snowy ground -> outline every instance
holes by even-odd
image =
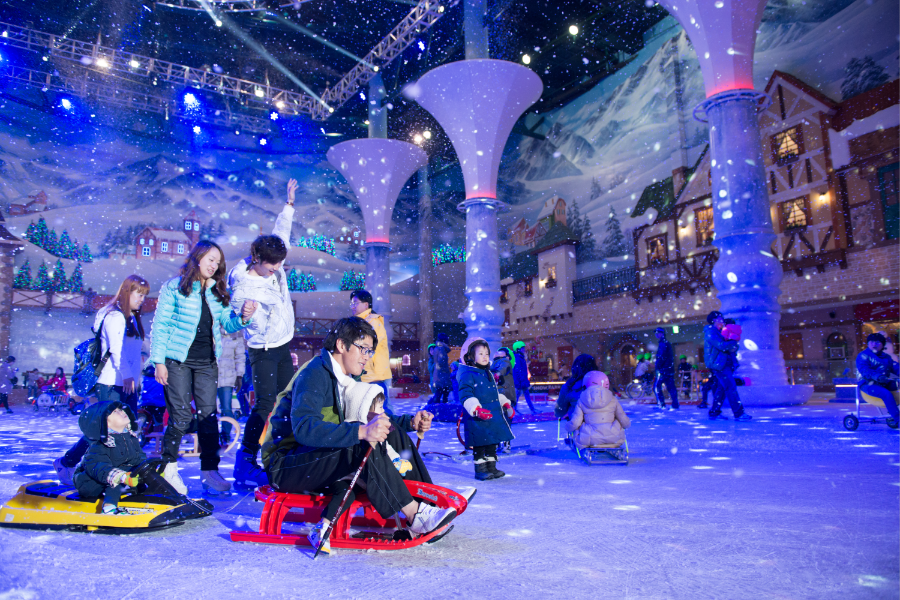
[[[802,407],[752,410],[753,423],[711,422],[693,406],[660,415],[648,405],[625,406],[634,421],[628,436],[632,460],[628,466],[586,466],[564,450],[501,459],[507,478],[478,484],[478,494],[449,537],[432,546],[391,553],[343,551],[313,562],[306,551],[286,547],[231,543],[229,530],[256,527],[262,506],[243,494],[216,501],[215,516],[156,533],[126,536],[0,529],[0,599],[36,598],[303,598],[486,598],[515,599],[546,598],[898,598],[900,560],[898,434],[884,426],[863,425],[851,434],[840,423],[849,406],[817,401]],[[22,482],[52,475],[51,461],[75,440],[77,425],[74,416],[35,415],[21,408],[13,415],[0,415],[0,498],[10,497]],[[428,460],[435,483],[458,489],[474,484],[472,462]],[[515,426],[516,444],[542,448],[555,445],[555,422]],[[420,449],[458,453],[453,427],[438,423]],[[182,461],[188,486],[200,493],[198,458]],[[221,470],[229,475],[234,457],[225,456]]]

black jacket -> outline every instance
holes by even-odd
[[[84,436],[92,443],[76,469],[73,480],[80,495],[87,497],[97,497],[110,485],[109,480],[111,474],[117,470],[129,471],[147,459],[137,436],[138,426],[130,408],[120,402],[102,402],[88,407],[79,416],[79,424]],[[130,416],[131,428],[122,433],[108,432],[107,425],[107,418],[116,408],[121,408]]]
[[[340,403],[337,378],[334,373],[330,355],[324,348],[321,354],[304,365],[295,375],[287,390],[279,395],[269,419],[269,423],[262,449],[263,464],[267,469],[273,453],[278,450],[306,452],[323,448],[349,448],[361,442],[358,437],[359,423],[345,422],[343,407]],[[398,431],[412,431],[410,415],[389,417]]]
[[[662,338],[659,342],[655,360],[655,366],[657,374],[666,375],[674,375],[674,354],[672,345],[666,338]]]

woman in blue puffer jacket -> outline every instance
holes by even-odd
[[[163,475],[179,493],[186,494],[187,490],[178,472],[176,462],[181,441],[192,421],[191,398],[197,411],[202,483],[205,490],[215,493],[228,493],[232,487],[218,472],[219,455],[218,426],[216,416],[217,382],[218,376],[217,359],[222,353],[220,326],[229,334],[246,327],[256,309],[256,302],[245,302],[238,316],[230,307],[230,297],[225,284],[226,266],[220,246],[210,241],[200,241],[190,251],[178,277],[169,280],[162,286],[152,326],[150,361],[155,364],[155,378],[165,389],[166,406],[169,416],[163,440],[162,458],[168,463]]]

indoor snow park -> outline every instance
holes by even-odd
[[[900,598],[900,339],[900,4],[893,0],[0,0],[0,600],[189,598],[224,599],[895,599]]]

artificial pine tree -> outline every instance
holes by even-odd
[[[79,293],[83,293],[83,276],[81,263],[78,263],[75,268],[68,282],[67,288],[69,292]]]
[[[289,291],[300,291],[300,278],[298,274],[293,267],[289,272],[287,276],[287,284]]]
[[[38,247],[46,249],[45,245],[47,241],[48,229],[45,219],[41,216],[38,222],[34,227],[32,234],[28,241],[38,246]]]
[[[25,263],[19,268],[14,278],[13,287],[17,289],[22,289],[26,290],[31,289],[32,284],[30,263],[26,258]]]
[[[42,261],[32,286],[32,289],[43,291],[50,291],[52,286],[48,269],[45,263]]]
[[[78,254],[78,260],[85,263],[93,263],[93,258],[90,249],[87,243],[85,243]]]
[[[64,230],[59,240],[58,245],[57,256],[68,259],[76,259],[77,257],[78,249],[76,244],[70,237],[66,229]]]
[[[304,292],[316,291],[317,287],[316,282],[312,274],[305,274],[301,272],[299,276],[299,291]]]
[[[24,237],[27,241],[34,243],[33,239],[36,235],[37,228],[34,222],[31,221],[25,232]]]
[[[608,219],[605,225],[606,229],[606,236],[603,242],[602,251],[602,256],[604,257],[625,255],[629,250],[614,208],[610,205],[610,211]]]
[[[51,254],[58,255],[59,249],[59,244],[55,230],[49,230],[45,238],[42,248]]]
[[[62,292],[67,291],[67,281],[62,260],[58,259],[54,267],[51,283],[50,291],[57,292]]]
[[[364,288],[365,282],[365,274],[352,271],[345,271],[342,277],[340,288],[340,291],[351,291]]]

